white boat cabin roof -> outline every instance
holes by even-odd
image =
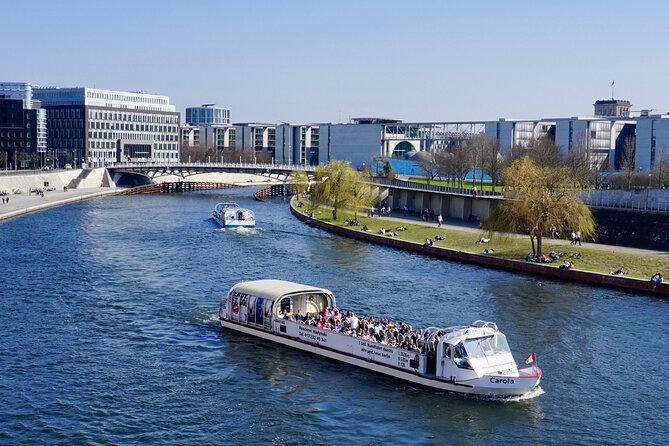
[[[326,294],[331,297],[334,305],[334,296],[332,292],[326,289],[282,280],[257,280],[253,281],[243,282],[234,286],[232,290],[250,295],[267,298],[275,300],[287,295],[318,293]]]

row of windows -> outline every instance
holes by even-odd
[[[142,103],[157,104],[168,105],[168,100],[163,98],[154,98],[143,96],[133,96],[122,94],[93,92],[87,91],[86,93],[86,97],[96,99],[101,99],[121,101],[130,102]]]
[[[82,119],[83,115],[81,107],[76,109],[47,109],[47,116],[49,121],[53,119]]]
[[[89,146],[90,149],[115,149],[117,145],[115,141],[90,141]],[[160,150],[164,150],[177,151],[179,147],[174,143],[159,143],[155,146]]]
[[[89,131],[87,136],[91,139],[127,139],[129,140],[146,139],[146,135],[139,135],[126,133],[112,132],[107,132]],[[152,135],[148,135],[157,141],[172,141],[176,142],[178,140],[176,134],[154,134]]]
[[[94,110],[89,110],[89,119],[112,121],[142,122],[146,123],[169,124],[178,124],[178,115],[158,115],[154,114],[117,112]]]
[[[6,142],[4,141],[0,141],[0,147],[5,148],[31,148],[31,142],[29,141],[10,141]]]
[[[99,129],[118,130],[135,131],[154,132],[177,133],[177,126],[167,125],[141,124],[122,123],[116,122],[116,123],[105,121],[90,121],[90,129]]]
[[[31,136],[31,132],[15,131],[4,131],[0,132],[0,137],[3,138],[30,138]]]

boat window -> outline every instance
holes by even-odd
[[[263,309],[263,301],[266,299],[258,297],[256,302],[256,306],[255,323],[258,325],[263,325],[264,318],[263,317],[264,314]]]
[[[467,356],[471,358],[484,358],[494,356],[499,353],[511,353],[505,336],[501,334],[497,334],[494,336],[490,336],[481,338],[464,340],[464,346],[468,354]]]
[[[454,361],[458,368],[472,369],[472,368],[468,360],[468,353],[463,344],[464,343],[459,343],[454,346],[453,357]]]
[[[451,345],[449,344],[444,344],[444,358],[450,358],[451,356]]]
[[[281,300],[280,305],[280,313],[286,312],[287,313],[292,313],[291,308],[292,310],[292,299],[290,298],[285,298]]]
[[[252,296],[249,297],[248,310],[248,322],[251,323],[255,324],[256,318],[256,312],[255,305],[256,297]]]

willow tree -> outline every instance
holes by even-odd
[[[538,165],[530,157],[526,156],[515,161],[504,170],[504,181],[507,188],[506,200],[502,201],[492,212],[487,223],[487,229],[492,232],[521,232],[529,234],[533,255],[542,255],[542,241],[544,236],[548,235],[552,225],[561,234],[578,230],[584,240],[595,236],[595,223],[589,208],[572,192],[564,189],[564,182],[568,177],[564,169]]]
[[[307,192],[309,187],[309,178],[307,172],[300,170],[292,171],[289,177],[286,185],[290,193],[297,195],[303,194]]]
[[[340,209],[347,208],[354,210],[356,220],[357,213],[361,208],[371,205],[376,197],[376,189],[370,185],[368,173],[355,171],[346,161],[333,160],[326,164],[322,164],[317,167],[314,175],[315,181],[312,188],[311,201],[313,207],[331,206],[333,219],[337,221],[337,214]]]
[[[346,203],[346,207],[351,208],[354,212],[354,219],[357,219],[357,212],[363,208],[372,206],[378,195],[378,188],[374,186],[370,183],[370,175],[366,172],[359,172],[350,168],[350,172],[346,175],[347,183],[346,187],[348,190],[348,199]]]
[[[345,206],[350,200],[350,191],[348,185],[352,169],[347,162],[339,160],[333,160],[328,163],[319,165],[316,169],[314,176],[315,181],[312,190],[311,198],[312,204],[315,208],[325,205],[332,206],[332,211],[333,219],[336,220],[338,210]]]

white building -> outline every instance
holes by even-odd
[[[149,94],[138,92],[117,91],[78,87],[74,88],[47,88],[35,88],[35,98],[42,100],[42,106],[47,110],[49,150],[53,150],[55,157],[60,164],[71,163],[76,166],[80,164],[97,167],[120,161],[137,161],[166,162],[179,160],[179,129],[180,115],[175,110],[175,106],[170,104],[168,96]]]

